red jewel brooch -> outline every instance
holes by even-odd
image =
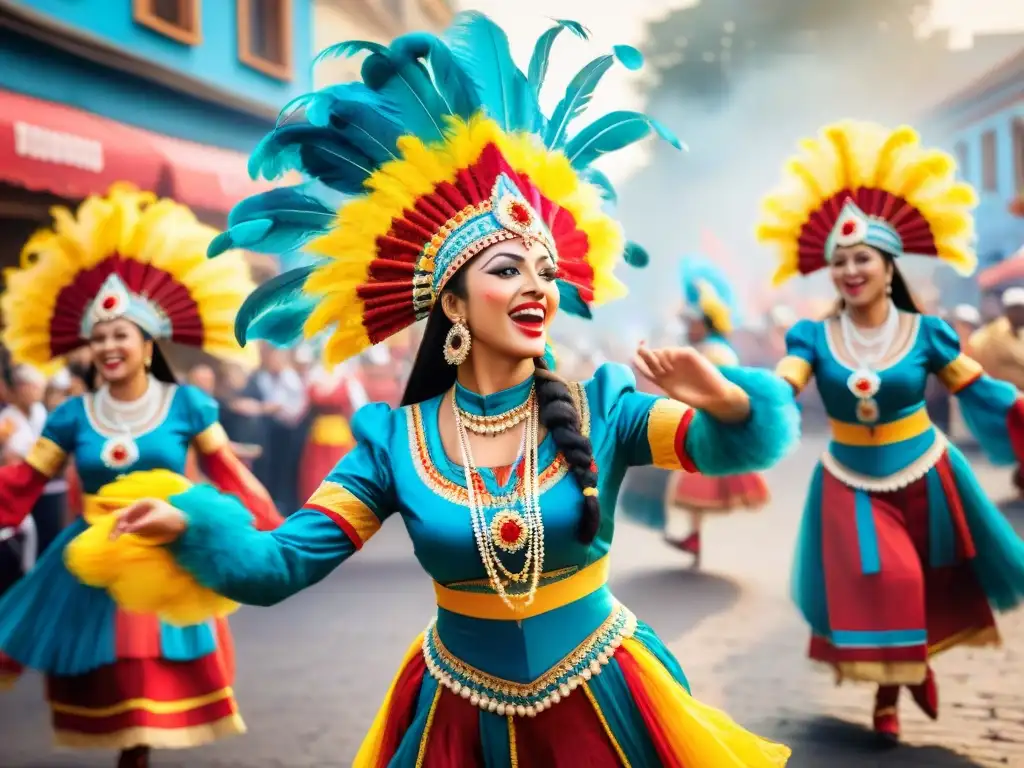
[[[101,459],[107,468],[117,470],[126,468],[138,461],[138,449],[134,441],[127,437],[115,437],[109,439],[105,442],[101,451]]]
[[[493,543],[505,552],[512,553],[519,551],[525,546],[528,535],[528,530],[525,520],[518,512],[511,510],[503,510],[495,515],[491,523],[491,535]]]

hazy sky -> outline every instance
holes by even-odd
[[[560,99],[565,86],[576,72],[592,58],[608,51],[612,45],[623,43],[641,46],[646,24],[665,15],[668,11],[715,0],[622,0],[616,3],[585,0],[462,0],[455,5],[460,9],[476,9],[486,13],[507,30],[517,62],[525,68],[536,39],[550,24],[550,18],[566,18],[580,21],[591,31],[591,40],[587,44],[567,34],[561,35],[552,55],[544,93],[545,106],[549,109]],[[930,13],[920,20],[919,30],[924,37],[938,30],[950,30],[952,47],[970,47],[975,34],[1024,30],[1024,0],[932,0]],[[635,93],[635,83],[645,72],[631,73],[617,66],[605,76],[591,105],[594,115],[617,109],[638,108],[642,106]],[[602,161],[602,168],[618,182],[629,175],[645,158],[641,147],[623,152]]]

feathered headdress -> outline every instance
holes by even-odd
[[[921,148],[916,131],[904,125],[893,131],[872,123],[844,122],[824,127],[818,138],[802,141],[803,155],[790,160],[785,169],[783,185],[764,200],[761,221],[757,229],[758,240],[776,245],[782,258],[773,280],[778,285],[798,273],[808,274],[827,265],[836,247],[865,243],[894,255],[938,256],[966,276],[975,268],[972,210],[978,200],[971,186],[955,179],[955,160],[943,151]]]
[[[678,140],[655,120],[636,112],[612,112],[578,131],[570,130],[590,101],[601,76],[617,61],[634,70],[643,63],[639,52],[625,45],[592,61],[575,76],[551,116],[542,113],[538,100],[553,42],[564,29],[584,39],[587,31],[576,22],[560,21],[538,40],[526,74],[513,63],[505,33],[482,13],[461,13],[444,40],[426,33],[406,34],[387,46],[365,41],[341,42],[319,57],[366,54],[360,82],[329,87],[297,99],[283,110],[279,124],[251,156],[250,173],[274,178],[293,168],[347,197],[335,211],[309,186],[276,189],[241,202],[231,214],[228,231],[211,246],[211,256],[236,245],[272,254],[302,248],[324,258],[316,264],[286,272],[260,288],[244,305],[236,329],[240,343],[259,338],[285,345],[331,330],[324,356],[329,363],[344,360],[428,315],[445,282],[470,258],[492,243],[517,237],[542,244],[556,261],[563,309],[587,317],[592,305],[625,293],[612,271],[621,254],[634,265],[647,262],[642,249],[623,240],[618,226],[602,209],[602,200],[615,199],[611,183],[590,163],[654,133],[680,147]]]
[[[709,261],[700,257],[692,256],[683,259],[680,264],[680,276],[684,300],[688,309],[709,319],[715,331],[723,335],[731,333],[738,316],[738,308],[732,286],[722,271]]]
[[[201,348],[211,354],[248,365],[256,363],[255,351],[241,350],[233,335],[234,316],[254,285],[241,252],[233,252],[211,261],[205,252],[217,231],[199,222],[187,207],[123,185],[115,185],[105,197],[88,197],[74,213],[63,207],[52,208],[53,228],[36,233],[23,251],[23,267],[6,272],[7,288],[0,301],[5,321],[3,339],[16,361],[42,366],[86,343],[94,324],[122,317],[131,320],[153,338]]]

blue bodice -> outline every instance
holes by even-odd
[[[813,376],[832,424],[833,436],[827,457],[835,462],[829,466],[851,484],[860,476],[872,478],[901,478],[901,483],[921,477],[941,454],[945,439],[927,417],[925,393],[929,375],[935,375],[959,397],[970,428],[993,457],[1002,460],[1012,453],[1007,443],[1006,415],[1016,399],[1016,389],[981,375],[978,365],[961,354],[959,341],[953,329],[938,317],[916,314],[908,341],[898,357],[876,371],[880,384],[872,399],[877,407],[877,421],[861,424],[857,414],[858,398],[850,384],[854,370],[837,350],[839,335],[828,321],[801,320],[787,334],[787,354],[808,366],[808,376]]]
[[[116,431],[104,429],[95,415],[93,394],[69,399],[51,414],[42,435],[55,443],[73,460],[85,494],[94,493],[105,484],[128,472],[155,469],[165,469],[184,474],[187,454],[191,440],[217,421],[217,404],[195,387],[154,383],[163,389],[163,400],[157,416],[144,433],[130,435],[138,449],[138,459],[129,463],[118,463],[103,454],[109,440],[125,436]]]

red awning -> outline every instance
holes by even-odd
[[[163,172],[165,161],[143,132],[117,122],[75,108],[6,91],[0,89],[0,180],[33,190],[50,192],[64,197],[81,198],[93,193],[105,193],[111,184],[120,181],[130,182],[145,190],[158,190]]]
[[[985,290],[993,288],[1005,282],[1024,279],[1024,247],[1014,255],[995,265],[984,270],[978,274],[978,285]]]
[[[234,205],[245,197],[270,189],[275,185],[265,181],[256,182],[249,178],[247,170],[247,156],[239,152],[213,147],[154,133],[148,134],[157,150],[165,159],[168,186],[161,192],[190,207],[223,213],[229,212]]]

